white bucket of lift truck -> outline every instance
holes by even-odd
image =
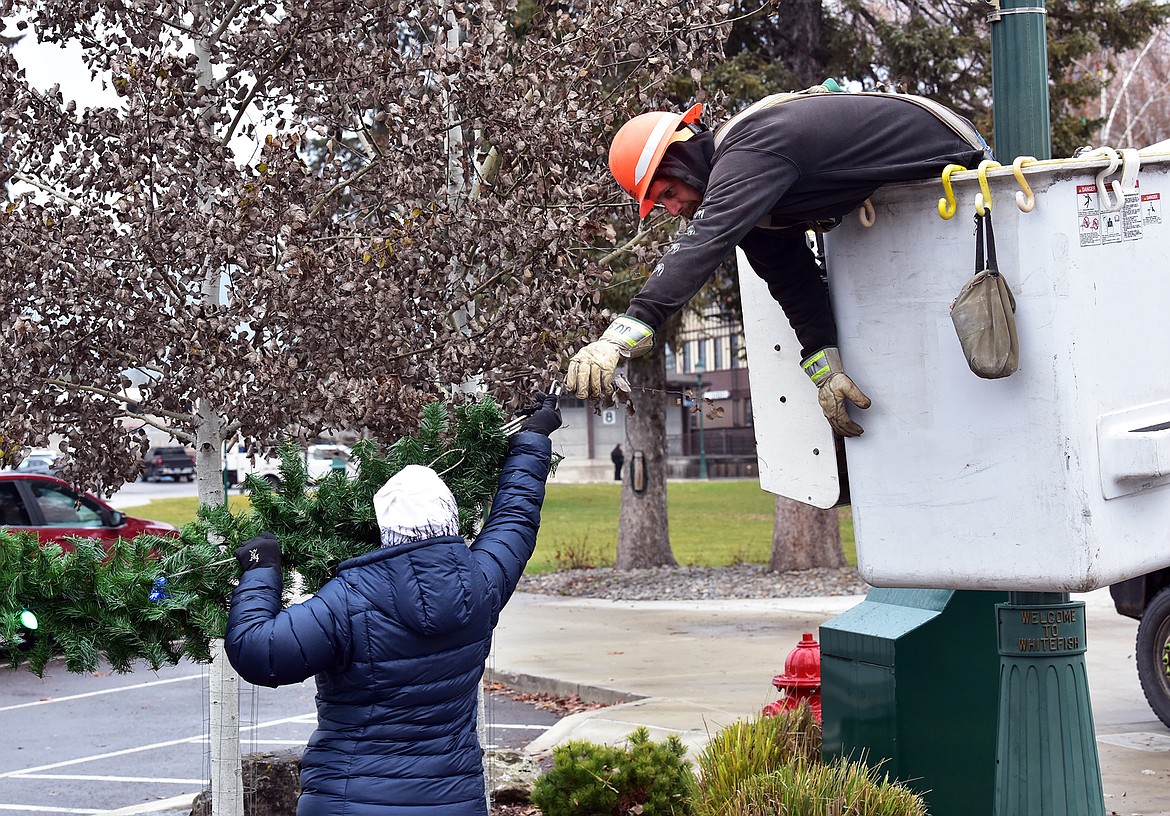
[[[1170,381],[1166,259],[1170,254],[1170,227],[1161,206],[1170,196],[1170,157],[1148,157],[1124,198],[1099,194],[1095,177],[1105,168],[1101,160],[1043,163],[1025,174],[1035,196],[1034,210],[1024,213],[1015,205],[1016,181],[1009,167],[989,173],[999,262],[1015,293],[1020,352],[1019,371],[1006,379],[982,380],[970,372],[949,317],[949,306],[971,270],[974,174],[955,175],[958,215],[946,222],[935,211],[941,189],[938,180],[885,187],[872,197],[877,221],[868,229],[852,217],[827,236],[830,289],[846,368],[874,405],[854,414],[866,433],[845,443],[860,572],[874,586],[1086,592],[1170,564]],[[762,486],[775,492],[825,507],[837,502],[840,489],[831,436],[795,358],[799,351],[786,321],[753,274],[741,274]]]

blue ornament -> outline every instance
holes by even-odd
[[[148,596],[150,601],[157,603],[170,599],[169,591],[165,588],[166,582],[166,577],[162,576],[156,580],[152,589]]]

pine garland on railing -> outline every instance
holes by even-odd
[[[91,539],[73,538],[74,551],[66,552],[56,545],[41,547],[35,535],[0,530],[0,649],[10,664],[42,675],[49,661],[61,655],[69,672],[91,672],[105,659],[116,672],[127,672],[140,659],[155,670],[185,658],[208,663],[211,640],[225,634],[228,604],[240,569],[231,554],[238,544],[266,529],[281,538],[287,604],[297,575],[301,591],[313,593],[330,578],[342,561],[378,546],[378,531],[372,498],[388,478],[408,464],[429,465],[442,475],[459,505],[461,533],[471,539],[495,490],[508,445],[503,410],[489,398],[455,407],[453,423],[447,405],[432,402],[424,410],[418,433],[401,439],[385,450],[365,439],[352,449],[358,472],[352,477],[340,469],[311,484],[301,449],[293,444],[282,451],[279,489],[251,476],[245,482],[253,507],[236,515],[221,507],[201,507],[196,519],[183,527],[178,538],[141,535],[131,541],[119,540],[107,551]]]

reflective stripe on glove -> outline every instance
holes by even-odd
[[[847,411],[846,400],[863,409],[870,407],[871,401],[844,372],[839,350],[835,347],[827,347],[802,360],[802,368],[818,388],[818,401],[824,415],[835,432],[846,437],[857,437],[863,433],[862,427],[850,418]]]
[[[626,315],[616,318],[599,339],[581,349],[568,363],[565,385],[566,389],[581,399],[597,399],[613,393],[613,377],[623,358],[636,358],[648,353],[654,347],[654,330],[640,321]]]

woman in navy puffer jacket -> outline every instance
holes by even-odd
[[[512,440],[488,519],[470,548],[455,532],[448,511],[455,501],[430,469],[404,469],[378,493],[382,547],[341,564],[336,575],[313,598],[281,610],[280,545],[270,532],[248,541],[235,552],[245,570],[232,600],[226,642],[229,660],[246,681],[268,686],[298,683],[316,674],[318,725],[303,755],[298,816],[486,816],[481,746],[477,739],[478,691],[493,630],[534,549],[550,459],[549,433],[561,424],[555,397],[547,397]],[[398,520],[383,520],[383,510]]]

